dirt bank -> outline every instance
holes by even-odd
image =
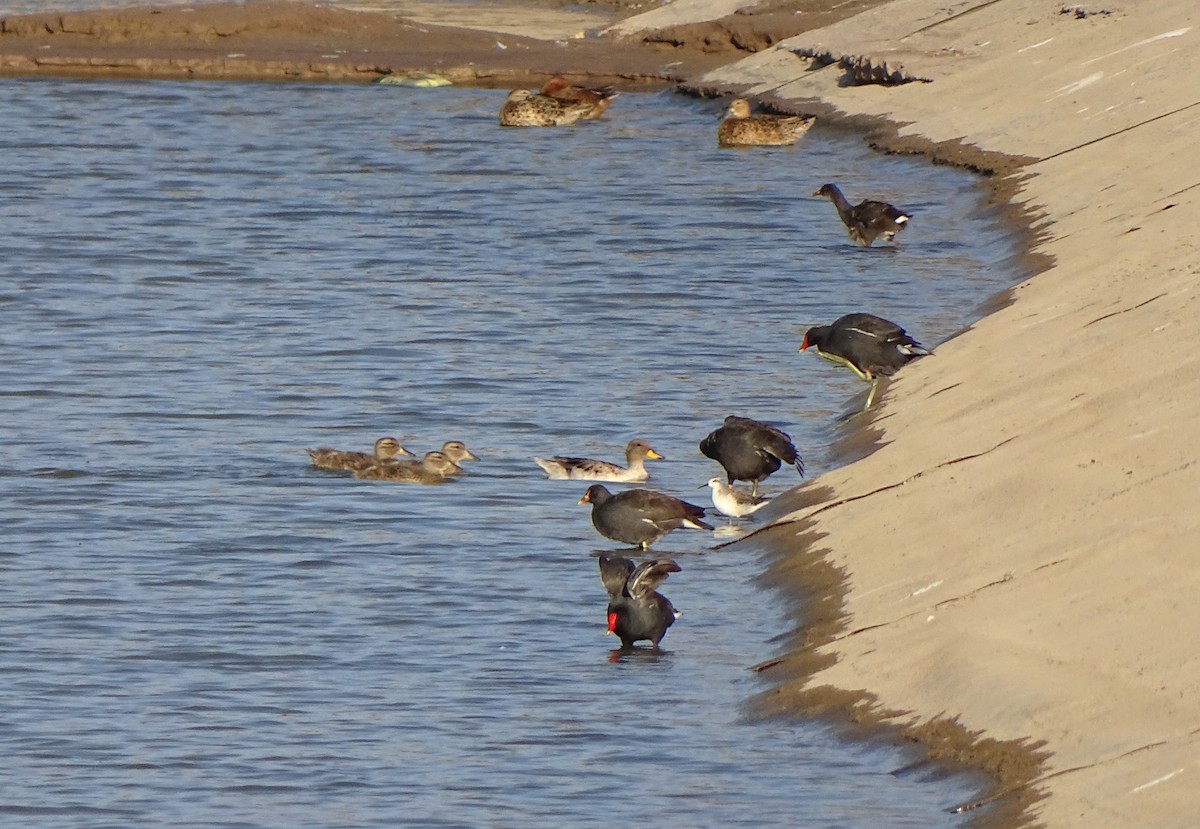
[[[16,16],[0,21],[0,72],[8,74],[47,74],[288,80],[369,81],[385,74],[413,71],[436,72],[462,84],[518,85],[561,72],[625,86],[686,79],[776,42],[811,25],[819,25],[881,0],[852,0],[837,12],[787,12],[777,5],[760,14],[735,14],[620,39],[600,33],[634,10],[619,2],[594,5],[584,12],[552,2],[455,4],[432,1],[403,3],[403,13],[388,0],[375,0],[354,8],[281,0],[130,8],[107,11]],[[795,0],[798,7],[828,6],[827,0]]]

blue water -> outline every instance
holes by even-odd
[[[684,613],[656,653],[619,654],[604,633],[605,598],[592,554],[615,547],[592,530],[579,483],[546,480],[530,457],[561,452],[616,459],[630,437],[644,437],[668,459],[651,463],[651,486],[705,504],[714,467],[696,444],[730,412],[773,421],[791,433],[815,475],[828,468],[830,425],[862,387],[854,377],[796,349],[805,327],[860,308],[893,318],[931,347],[970,320],[979,302],[1012,279],[1004,265],[1014,243],[980,213],[984,193],[969,175],[869,152],[854,137],[817,128],[794,149],[717,150],[718,104],[663,94],[621,96],[605,121],[562,130],[500,130],[495,118],[504,90],[14,79],[0,81],[4,255],[0,263],[0,419],[5,425],[0,471],[0,679],[7,702],[0,718],[0,824],[25,827],[566,826],[611,825],[893,827],[959,827],[947,808],[975,793],[973,781],[892,773],[914,758],[887,747],[847,743],[818,723],[747,722],[746,702],[765,688],[750,668],[778,653],[775,638],[790,625],[784,598],[756,588],[757,557],[697,531],[676,532],[655,547],[683,567],[661,589]],[[438,488],[361,481],[312,470],[304,447],[364,448],[389,433],[417,453],[460,438],[481,457],[464,478]],[[901,204],[916,215],[898,251],[852,247],[830,204],[807,195],[826,181]],[[786,469],[764,487],[772,495],[801,481]]]

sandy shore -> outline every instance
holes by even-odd
[[[881,137],[927,143],[930,154],[960,155],[963,145],[1025,161],[1009,177],[1013,201],[1027,213],[1046,269],[1012,290],[1012,302],[900,374],[871,421],[884,448],[858,462],[820,477],[783,527],[771,531],[776,576],[785,581],[830,571],[846,578],[829,593],[823,616],[836,624],[809,633],[811,647],[770,669],[782,685],[767,705],[785,709],[837,700],[857,718],[890,720],[954,753],[992,767],[1027,800],[1026,816],[1047,827],[1194,827],[1200,824],[1200,797],[1194,789],[1200,745],[1200,661],[1192,636],[1200,627],[1193,502],[1200,469],[1190,435],[1200,411],[1193,311],[1200,310],[1200,241],[1191,226],[1200,191],[1193,155],[1200,140],[1200,9],[1190,0],[1078,8],[1028,0],[948,4],[939,0],[900,0],[702,77],[701,86],[743,89],[799,108],[888,123]],[[852,74],[930,81],[855,85]]]
[[[1200,243],[1190,227],[1200,189],[1194,159],[1200,128],[1200,13],[1193,0],[1066,7],[1041,0],[896,0],[839,6],[846,20],[820,16],[829,3],[780,5],[738,16],[739,0],[680,0],[636,16],[618,7],[542,25],[526,8],[529,38],[517,37],[494,20],[471,32],[434,26],[440,11],[418,21],[359,11],[274,3],[60,18],[64,23],[6,21],[0,33],[0,69],[6,72],[366,80],[387,71],[433,70],[473,83],[509,83],[559,71],[615,78],[630,83],[682,80],[702,92],[744,91],[779,105],[870,129],[879,142],[994,171],[998,190],[1023,212],[1033,230],[1031,257],[1012,264],[1032,277],[1012,290],[1009,303],[898,375],[866,423],[883,448],[790,494],[792,514],[754,539],[772,552],[770,580],[805,597],[794,653],[762,670],[778,687],[762,701],[767,711],[834,711],[866,723],[886,722],[942,755],[989,769],[1009,794],[997,823],[1057,827],[1193,827],[1200,823],[1200,798],[1191,787],[1200,750],[1200,659],[1191,638],[1200,625],[1191,543],[1199,518],[1189,516],[1198,470],[1188,431],[1200,408],[1190,309],[1197,310]],[[738,51],[742,36],[759,52]]]

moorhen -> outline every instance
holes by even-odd
[[[897,324],[871,314],[862,312],[844,315],[831,324],[810,328],[805,334],[799,350],[803,351],[813,346],[821,357],[850,368],[861,378],[872,382],[864,410],[870,407],[874,397],[879,376],[890,376],[905,364],[918,357],[932,354]]]
[[[852,240],[861,246],[870,247],[875,239],[882,236],[888,242],[894,241],[896,234],[905,228],[912,216],[887,203],[871,200],[865,200],[852,207],[839,188],[831,183],[826,183],[812,195],[820,197],[828,197],[833,203]]]
[[[756,496],[758,483],[780,469],[783,463],[794,465],[800,475],[804,474],[803,462],[789,436],[770,424],[731,414],[725,418],[724,424],[704,438],[699,445],[701,453],[717,462],[725,469],[728,483],[732,485],[735,480],[749,481],[752,485],[751,494]]]
[[[636,566],[630,559],[617,555],[600,555],[599,560],[600,577],[609,597],[607,612],[607,632],[619,636],[623,649],[630,649],[637,641],[649,640],[656,650],[667,630],[681,614],[656,588],[673,572],[680,572],[681,568],[672,559],[653,559]]]
[[[713,526],[703,521],[706,512],[704,508],[656,491],[644,489],[633,489],[613,494],[601,484],[592,484],[577,503],[592,505],[591,520],[596,530],[607,538],[648,549],[650,545],[674,530],[682,528],[691,528],[712,531]]]

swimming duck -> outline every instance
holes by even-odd
[[[593,104],[562,101],[556,98],[524,89],[517,89],[509,93],[499,113],[499,122],[501,126],[535,126],[544,127],[570,125],[585,117],[593,110]]]
[[[610,87],[600,88],[590,88],[572,84],[561,76],[555,76],[548,80],[540,90],[540,94],[549,96],[565,102],[586,103],[591,105],[591,110],[583,117],[589,119],[599,118],[607,109],[611,103],[620,93]]]
[[[464,471],[457,465],[466,460],[476,461],[479,460],[465,445],[462,441],[452,440],[444,443],[440,450],[444,454],[456,465],[458,471],[449,474],[460,474]]]
[[[815,124],[815,116],[752,115],[749,102],[740,98],[734,100],[727,109],[725,118],[718,127],[718,142],[720,146],[780,146],[794,144]]]
[[[719,463],[725,469],[730,486],[736,480],[750,481],[752,485],[751,496],[757,496],[757,484],[780,469],[783,463],[794,465],[800,475],[804,474],[803,462],[789,436],[770,424],[731,414],[725,418],[723,425],[706,436],[699,444],[701,453]]]
[[[752,514],[767,504],[769,499],[742,491],[723,481],[718,477],[713,477],[705,484],[712,489],[711,496],[714,507],[722,514],[731,518],[741,518]]]
[[[634,439],[627,444],[625,451],[627,466],[622,467],[614,463],[586,458],[555,456],[548,460],[535,456],[534,460],[547,474],[550,479],[594,480],[616,482],[641,482],[649,479],[644,464],[645,459],[663,459],[645,440]]]
[[[442,483],[448,475],[461,474],[462,470],[443,452],[435,450],[428,452],[418,461],[395,461],[385,464],[378,464],[354,471],[355,478],[363,480],[379,480],[428,484]]]
[[[657,592],[657,587],[672,573],[682,570],[672,559],[653,559],[636,566],[631,560],[619,555],[600,555],[599,560],[600,577],[609,597],[607,612],[607,633],[619,636],[624,650],[631,649],[638,640],[649,640],[656,650],[667,630],[681,614],[666,597]]]
[[[591,521],[600,534],[610,539],[638,546],[644,550],[672,531],[684,527],[711,531],[715,528],[702,520],[706,509],[662,493],[645,489],[633,489],[614,494],[600,484],[592,484],[578,503],[592,505]]]
[[[893,242],[897,233],[906,227],[911,215],[905,213],[892,205],[881,201],[865,200],[852,207],[839,188],[834,184],[826,183],[812,195],[819,197],[828,197],[833,203],[852,240],[862,246],[870,247],[876,238],[882,237],[886,242]]]
[[[336,450],[328,447],[306,450],[312,460],[313,466],[320,469],[340,471],[353,471],[377,464],[388,463],[398,456],[409,456],[413,454],[405,449],[395,437],[382,437],[375,442],[372,454],[355,451]]]

